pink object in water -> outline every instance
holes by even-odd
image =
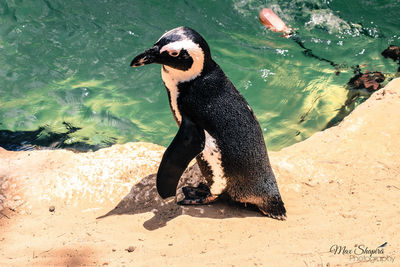
[[[286,25],[279,17],[279,16],[270,9],[269,8],[265,8],[260,11],[260,12],[259,16],[260,22],[266,26],[269,29],[275,32],[291,33],[291,29],[288,27]]]

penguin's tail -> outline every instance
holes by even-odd
[[[284,206],[284,204],[280,196],[275,196],[267,199],[268,200],[263,201],[263,204],[259,205],[257,205],[261,212],[268,217],[279,220],[285,220],[286,218],[286,210]]]

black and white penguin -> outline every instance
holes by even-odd
[[[202,184],[197,188],[182,188],[186,198],[178,204],[205,204],[214,201],[220,194],[225,192],[235,201],[254,204],[267,216],[278,219],[285,219],[286,211],[280,195],[274,174],[270,165],[265,144],[260,126],[252,110],[244,98],[227,77],[217,63],[212,60],[209,46],[199,33],[187,27],[179,27],[166,32],[152,47],[134,58],[131,63],[132,68],[152,63],[162,64],[162,79],[167,90],[171,109],[179,128],[178,132],[163,156],[157,175],[157,189],[161,197],[165,198],[176,195],[176,189],[179,179],[191,160],[195,157],[203,174],[207,181],[207,185]]]

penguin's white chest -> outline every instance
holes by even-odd
[[[218,195],[222,193],[226,188],[227,182],[222,165],[221,152],[217,145],[216,139],[211,136],[207,131],[204,131],[206,140],[205,141],[205,147],[202,153],[202,157],[208,164],[212,172],[213,178],[213,182],[210,188],[212,195]]]

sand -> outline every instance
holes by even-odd
[[[270,158],[287,211],[287,221],[279,221],[265,217],[255,210],[223,201],[207,206],[185,207],[177,206],[172,199],[163,202],[154,190],[154,175],[165,148],[150,143],[132,143],[117,145],[94,152],[78,153],[62,150],[11,152],[0,148],[0,266],[48,265],[69,266],[325,266],[400,266],[400,114],[400,78],[391,82],[354,110],[340,125],[315,134],[308,139],[277,152],[270,152]],[[96,218],[106,214],[101,220]]]

